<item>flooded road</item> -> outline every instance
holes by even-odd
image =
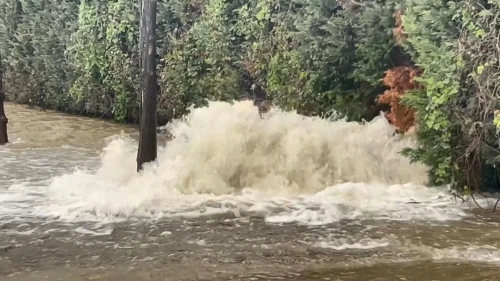
[[[495,199],[477,198],[483,209],[455,200],[446,189],[426,187],[425,167],[411,164],[397,153],[403,147],[414,145],[410,140],[393,137],[391,127],[382,119],[363,125],[306,118],[291,113],[273,112],[263,120],[251,103],[234,104],[214,103],[204,109],[196,110],[184,120],[173,123],[169,128],[176,139],[160,147],[158,163],[146,168],[142,175],[135,174],[136,128],[103,121],[33,110],[11,104],[6,106],[11,144],[0,148],[0,280],[222,280],[419,280],[500,280],[500,213],[491,213]]]

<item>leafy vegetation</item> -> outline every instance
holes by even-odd
[[[393,18],[394,5],[386,1],[375,1],[368,7],[344,5],[336,0],[293,1],[273,0],[213,0],[207,1],[178,0],[174,1],[160,1],[158,9],[159,16],[158,47],[161,92],[159,113],[164,120],[182,116],[190,105],[203,106],[207,100],[228,100],[251,98],[259,101],[268,100],[287,110],[295,110],[307,115],[330,116],[337,111],[352,120],[371,119],[380,111],[375,98],[385,90],[380,81],[386,69],[392,65],[391,59]],[[6,55],[6,76],[9,98],[18,102],[94,116],[110,117],[120,122],[132,122],[137,119],[138,29],[138,1],[66,0],[0,0],[2,27],[2,53]]]
[[[497,166],[500,154],[498,138],[498,127],[494,125],[498,110],[499,85],[498,74],[499,59],[497,46],[499,36],[497,27],[500,1],[451,1],[407,0],[405,4],[403,22],[407,39],[406,49],[414,61],[423,71],[418,80],[422,88],[405,95],[405,102],[417,111],[417,134],[420,144],[419,149],[404,152],[415,161],[421,161],[430,167],[430,178],[432,183],[437,184],[451,183],[455,189],[467,192],[476,191],[485,188],[498,188],[498,171]]]
[[[76,78],[70,89],[70,95],[79,103],[85,103],[81,109],[84,113],[92,115],[104,115],[113,116],[116,121],[120,122],[129,121],[136,109],[134,95],[138,72],[138,29],[139,25],[138,18],[138,11],[133,2],[125,0],[107,1],[89,1],[83,0],[79,8],[77,29],[71,38],[71,43],[68,49],[69,61],[75,68],[75,74]]]

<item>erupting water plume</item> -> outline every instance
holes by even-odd
[[[151,184],[153,178],[159,188],[169,188],[184,193],[202,193],[225,194],[238,192],[245,188],[260,190],[277,190],[295,193],[317,192],[328,186],[345,182],[354,182],[396,184],[410,183],[424,184],[426,180],[425,167],[413,164],[399,153],[404,147],[413,146],[412,142],[393,135],[394,130],[383,117],[379,117],[369,123],[363,124],[341,121],[331,122],[323,119],[306,117],[274,109],[262,118],[250,101],[233,103],[211,102],[208,107],[197,109],[183,119],[174,122],[168,126],[174,138],[160,153],[157,163],[139,176],[133,175],[133,158],[131,154],[135,145],[131,140],[116,137],[104,151],[102,167],[97,173],[98,177],[106,178],[111,177],[122,185],[136,185],[140,189],[142,184]]]
[[[311,195],[341,183],[365,183],[364,187],[355,190],[366,192],[366,186],[373,184],[373,195],[377,195],[389,185],[411,183],[419,187],[426,183],[426,167],[413,163],[398,153],[405,147],[414,145],[410,139],[394,136],[394,130],[382,116],[366,124],[342,121],[333,122],[319,118],[305,117],[292,112],[284,112],[275,108],[261,118],[257,109],[250,101],[232,103],[210,102],[208,107],[193,109],[189,115],[168,125],[168,129],[175,138],[160,149],[157,162],[149,164],[139,175],[135,173],[135,141],[126,137],[114,137],[102,153],[101,166],[96,172],[81,171],[55,178],[50,187],[51,197],[64,201],[68,210],[84,209],[90,212],[133,215],[146,212],[173,212],[212,200],[218,201],[236,196],[268,198],[279,196],[301,196]],[[339,193],[346,194],[346,188],[340,188]],[[122,198],[119,200],[106,200],[106,198]]]
[[[348,182],[382,183],[389,184],[411,183],[424,184],[426,180],[425,167],[418,165],[411,165],[408,160],[399,154],[402,148],[414,145],[409,141],[393,136],[394,130],[382,116],[366,124],[342,121],[332,122],[318,118],[311,118],[274,109],[262,119],[251,102],[240,102],[235,104],[223,103],[211,103],[209,107],[195,110],[184,120],[177,121],[169,127],[175,138],[166,148],[159,162],[158,171],[176,173],[174,186],[183,192],[206,192],[219,194],[237,191],[246,188],[262,190],[276,189],[292,192],[315,192],[337,183]]]

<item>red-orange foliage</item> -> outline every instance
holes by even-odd
[[[385,72],[385,76],[382,83],[389,88],[379,98],[379,103],[389,104],[391,108],[390,111],[385,113],[387,119],[401,132],[406,132],[414,126],[415,118],[415,110],[406,106],[401,103],[401,96],[410,90],[416,89],[418,85],[415,79],[419,74],[418,68],[411,66],[397,66]],[[396,22],[396,28],[393,29],[393,33],[397,44],[400,45],[407,39],[402,23],[402,11],[397,11],[394,15]],[[407,62],[407,65],[412,63]]]
[[[419,73],[418,69],[415,67],[408,67],[402,66],[393,68],[387,71],[382,83],[390,88],[387,90],[380,96],[378,102],[388,104],[391,106],[391,110],[385,114],[387,119],[401,132],[405,132],[414,126],[415,118],[415,110],[400,103],[401,97],[403,95],[410,90],[416,89],[419,86],[415,80]]]

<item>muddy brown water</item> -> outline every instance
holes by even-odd
[[[222,280],[290,280],[294,281],[345,280],[500,280],[500,214],[478,209],[470,210],[470,216],[454,221],[391,220],[374,218],[348,219],[317,225],[307,225],[296,223],[268,223],[263,213],[253,212],[214,214],[197,217],[132,217],[122,220],[105,220],[96,227],[96,222],[59,220],[56,215],[44,217],[40,210],[50,210],[51,201],[33,201],[53,177],[73,172],[75,166],[94,168],[99,165],[99,155],[107,137],[124,133],[137,137],[137,129],[133,126],[118,125],[110,122],[50,112],[42,112],[7,103],[6,110],[10,119],[9,132],[12,144],[0,149],[0,227],[0,280],[83,280]],[[202,205],[208,210],[213,202]]]

